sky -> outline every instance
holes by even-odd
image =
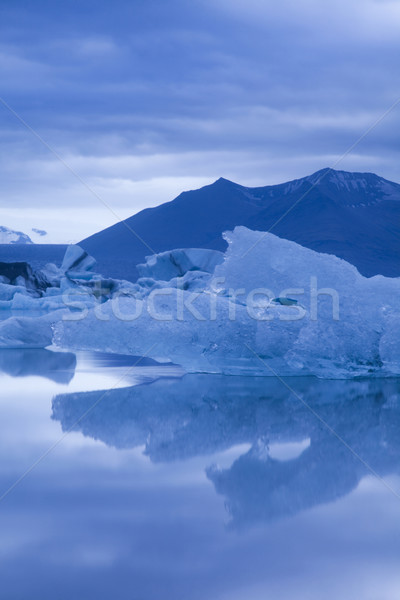
[[[0,224],[32,234],[31,228],[47,229],[48,235],[40,242],[76,242],[139,211],[173,199],[182,191],[204,186],[221,177],[249,186],[273,184],[304,176],[328,166],[351,171],[371,171],[399,183],[399,151],[400,104],[389,110],[399,98],[400,4],[397,0],[213,0],[67,0],[1,0],[0,13]]]

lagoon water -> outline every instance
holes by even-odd
[[[184,375],[179,367],[125,356],[40,350],[0,350],[0,532],[0,597],[9,600],[36,599],[197,600],[322,599],[399,600],[400,590],[400,379],[331,381],[312,378],[230,377],[214,375]]]

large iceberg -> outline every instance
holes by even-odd
[[[362,276],[355,267],[337,257],[316,252],[270,234],[238,227],[224,235],[229,245],[223,262],[216,265],[214,272],[203,279],[201,290],[186,289],[178,284],[179,276],[157,285],[153,278],[148,286],[139,282],[123,295],[121,287],[107,303],[93,308],[83,319],[60,321],[55,328],[54,342],[63,347],[145,355],[178,363],[191,372],[243,373],[269,375],[316,375],[324,377],[350,377],[360,375],[384,375],[400,373],[400,318],[398,308],[400,280],[376,276],[369,279]],[[155,257],[149,263],[148,274],[151,265],[165,273],[165,258]]]
[[[53,342],[63,348],[98,350],[125,354],[142,355],[179,364],[190,372],[265,375],[313,375],[336,378],[363,375],[391,375],[400,373],[400,314],[397,307],[400,288],[400,280],[376,276],[369,279],[362,276],[354,266],[334,256],[318,253],[268,233],[252,231],[238,226],[234,231],[224,234],[229,247],[224,256],[218,251],[198,249],[179,249],[148,257],[145,265],[138,266],[141,276],[136,283],[105,279],[93,271],[95,261],[77,246],[70,247],[60,268],[50,264],[44,271],[33,273],[25,263],[5,264],[0,285],[0,307],[15,313],[10,318],[0,322],[0,347],[45,347]]]

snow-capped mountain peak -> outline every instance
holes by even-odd
[[[34,244],[30,237],[22,232],[13,230],[9,228],[4,226],[0,226],[0,244]]]
[[[374,198],[375,202],[382,200],[400,200],[400,185],[380,177],[373,173],[368,173],[350,172],[335,170],[331,168],[325,168],[313,174],[306,178],[308,182],[315,186],[336,186],[338,193],[351,194],[362,194],[365,199]]]

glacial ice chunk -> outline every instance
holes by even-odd
[[[190,271],[201,271],[207,273],[212,273],[217,265],[223,262],[224,256],[222,252],[210,249],[192,248],[186,249],[175,249],[146,257],[146,263],[137,265],[137,269],[141,277],[147,277],[159,280],[168,281],[176,277],[181,277]]]
[[[4,301],[8,301],[13,299],[16,294],[22,294],[26,296],[29,294],[25,286],[12,285],[5,283],[0,283],[0,300]]]
[[[60,268],[53,263],[47,263],[43,268],[35,272],[36,276],[39,276],[47,282],[47,290],[59,286],[60,280],[64,274]]]
[[[196,292],[177,288],[175,284],[151,280],[150,293],[139,298],[129,297],[111,300],[103,305],[101,315],[95,309],[82,321],[59,323],[55,329],[55,343],[68,348],[103,350],[168,359],[191,371],[277,375],[313,375],[335,378],[363,375],[385,375],[399,372],[400,364],[398,301],[400,294],[400,280],[376,276],[369,279],[362,276],[354,266],[334,256],[321,254],[270,234],[239,227],[225,235],[229,245],[223,261],[216,265],[213,275],[204,280]],[[166,258],[152,257],[155,267],[163,277],[170,276],[161,266]],[[286,297],[298,302],[284,303]]]
[[[67,248],[61,267],[61,271],[65,273],[69,271],[78,272],[83,272],[92,270],[97,261],[78,245],[71,245]]]
[[[53,331],[53,327],[66,311],[60,310],[43,316],[35,317],[12,317],[0,322],[0,348],[44,348],[52,344]]]
[[[45,287],[45,283],[40,276],[37,277],[31,267],[27,262],[0,262],[0,276],[2,277],[1,282],[10,284],[15,286],[24,287],[33,293],[37,293],[39,296],[39,291]]]

